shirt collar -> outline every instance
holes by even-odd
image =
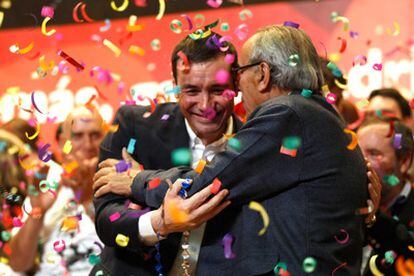
[[[185,119],[185,123],[186,129],[189,135],[190,141],[190,146],[192,149],[195,145],[202,144],[201,140],[195,133],[192,129],[187,119]],[[232,116],[230,116],[227,123],[227,127],[226,131],[223,136],[219,139],[208,145],[212,145],[221,144],[225,141],[226,141],[226,137],[224,136],[231,136],[229,135],[233,134],[233,128],[234,130],[233,124],[234,124]]]
[[[408,181],[406,181],[403,187],[400,192],[400,194],[390,203],[388,208],[390,208],[395,204],[398,202],[404,201],[409,195],[411,191],[412,187],[411,183]]]

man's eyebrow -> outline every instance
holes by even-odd
[[[181,88],[181,89],[185,88],[189,89],[187,88],[198,88],[198,86],[190,84],[185,84],[180,86]]]

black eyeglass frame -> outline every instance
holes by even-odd
[[[232,69],[233,73],[237,74],[239,72],[254,66],[256,66],[263,62],[264,61],[259,61],[254,63],[253,63],[242,66],[237,67],[233,68]]]

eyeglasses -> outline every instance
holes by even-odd
[[[232,68],[233,73],[237,74],[246,69],[251,67],[259,65],[262,61],[258,61],[258,62],[253,63],[238,67],[234,68]]]

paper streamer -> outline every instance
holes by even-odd
[[[264,226],[259,232],[259,236],[263,235],[266,231],[269,224],[269,217],[266,211],[263,206],[259,203],[254,201],[251,201],[249,204],[249,208],[255,211],[258,211],[262,217],[264,225]]]

